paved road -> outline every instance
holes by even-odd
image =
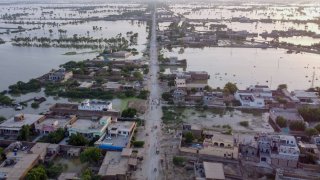
[[[158,80],[159,65],[158,64],[158,55],[156,37],[156,12],[154,12],[152,18],[152,23],[150,43],[150,54],[149,75],[148,88],[150,91],[149,109],[146,115],[146,133],[148,133],[148,136],[146,136],[146,143],[145,147],[146,149],[146,153],[144,157],[144,162],[142,166],[142,170],[144,175],[144,179],[150,180],[154,180],[161,179],[160,156],[155,152],[160,148],[161,126],[161,122],[162,112],[159,100],[160,98],[160,88]]]

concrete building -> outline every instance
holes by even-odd
[[[296,142],[295,138],[292,136],[282,135],[278,135],[280,136],[272,136],[271,147],[272,149],[270,157],[271,157],[271,165],[278,167],[287,167],[296,168],[299,160],[300,151]]]
[[[255,108],[264,108],[265,106],[265,102],[263,98],[261,97],[256,96],[254,93],[249,90],[238,90],[235,94],[234,96],[236,100],[240,101],[241,105],[241,106]]]
[[[80,110],[97,111],[104,111],[111,110],[112,108],[112,102],[108,101],[92,100],[87,99],[85,100],[78,105],[78,109]]]
[[[7,160],[3,162],[0,166],[0,179],[15,180],[20,180],[24,179],[29,170],[30,170],[41,161],[43,160],[46,153],[47,147],[50,145],[46,143],[37,143],[31,148],[29,152],[23,151],[18,150],[17,152],[10,152],[6,154]]]
[[[121,136],[130,136],[135,128],[136,124],[134,121],[116,121],[118,122],[113,122],[109,124],[107,134],[111,136],[116,136],[120,135]]]
[[[121,156],[121,152],[109,151],[108,151],[105,156],[101,166],[100,167],[98,174],[99,175],[100,175],[103,180],[112,179],[123,180],[127,180],[129,179],[128,166],[128,159],[127,157],[123,157]]]
[[[45,118],[46,117],[42,115],[28,114],[18,114],[13,117],[7,120],[0,124],[0,134],[4,136],[11,137],[9,136],[14,137],[18,136],[21,129],[23,125],[28,125],[32,128],[34,128],[35,124],[38,123],[42,122]]]
[[[81,118],[74,122],[73,124],[69,125],[68,130],[70,136],[73,134],[78,134],[78,133],[89,139],[96,137],[101,137],[106,131],[108,126],[111,122],[111,117],[109,116],[104,116],[99,119],[91,120],[93,119],[81,119]]]
[[[296,90],[291,92],[292,98],[293,100],[297,100],[300,102],[298,103],[305,104],[311,104],[315,105],[320,104],[320,100],[319,95],[317,92],[311,92],[303,90]]]
[[[225,176],[224,172],[223,165],[222,163],[203,162],[204,171],[205,175],[205,179],[208,180],[225,180]]]
[[[46,117],[43,121],[35,123],[35,129],[38,133],[43,134],[47,134],[55,131],[59,129],[59,128],[66,129],[68,125],[70,125],[74,123],[77,119],[77,117],[75,116],[65,117],[67,116],[54,116],[50,117]]]
[[[68,72],[63,68],[58,69],[60,70],[53,70],[49,72],[48,76],[48,80],[51,81],[65,81],[71,78],[72,78],[73,74],[72,71]]]
[[[201,149],[199,153],[204,154],[215,156],[219,157],[226,158],[238,159],[238,148],[235,143],[235,139],[234,139],[233,135],[228,135],[216,133],[211,133],[212,137],[208,137],[208,135],[204,135],[207,136],[206,137],[203,142],[203,149]],[[204,133],[205,134],[205,130]]]
[[[241,153],[241,157],[247,160],[254,161],[259,161],[259,150],[258,143],[254,136],[250,135],[243,134],[239,135],[239,153]]]

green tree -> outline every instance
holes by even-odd
[[[315,128],[319,133],[320,131],[320,123],[316,125]]]
[[[133,118],[136,116],[137,112],[137,110],[133,108],[128,108],[122,111],[122,117]]]
[[[289,130],[298,131],[304,131],[306,128],[306,124],[302,121],[292,121],[294,122],[290,122],[289,128],[291,129]]]
[[[39,108],[39,103],[35,102],[34,101],[31,105],[31,107],[35,109]]]
[[[316,135],[320,134],[319,133],[317,129],[313,128],[307,128],[305,131],[306,134],[310,137]]]
[[[89,162],[91,164],[97,163],[100,159],[102,155],[101,152],[101,150],[95,147],[91,147],[86,149],[80,154],[80,159],[82,163]]]
[[[287,89],[287,84],[282,84],[278,85],[278,89],[277,87],[278,90]]]
[[[281,128],[287,127],[287,123],[286,119],[281,116],[278,116],[276,119],[276,121],[277,125]]]
[[[23,141],[27,141],[30,137],[31,131],[31,127],[28,125],[23,125],[21,129],[17,138],[19,140]]]
[[[194,136],[192,132],[187,132],[185,135],[185,142],[188,143],[192,143],[194,139]]]
[[[228,82],[224,87],[223,92],[226,94],[235,94],[238,89],[235,83]]]
[[[143,79],[143,76],[141,72],[137,71],[136,70],[133,74],[133,75],[136,79],[141,80]]]
[[[144,146],[145,142],[143,141],[133,141],[132,143],[134,147],[136,147],[140,148]]]
[[[173,164],[177,166],[182,166],[184,164],[185,160],[185,158],[184,157],[174,156],[173,159]]]
[[[168,92],[164,92],[162,95],[162,99],[165,101],[170,101],[172,98],[173,97],[172,94]]]
[[[244,127],[248,127],[249,126],[249,122],[247,121],[241,121],[239,124]]]
[[[83,135],[79,134],[72,134],[69,138],[68,144],[70,145],[79,146],[84,146],[88,144],[88,141]]]
[[[94,174],[90,169],[87,169],[82,173],[81,178],[83,180],[100,180],[101,179],[100,176]]]
[[[46,180],[47,178],[47,176],[45,168],[43,166],[39,166],[37,167],[32,169],[28,172],[26,176],[26,180]]]

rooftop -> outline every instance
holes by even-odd
[[[1,124],[0,123],[0,128],[8,128],[18,130],[24,125],[31,125],[35,123],[40,119],[44,117],[43,115],[29,114],[17,114],[17,115],[5,121]]]
[[[224,172],[223,165],[222,163],[215,163],[207,162],[203,162],[204,168],[206,179],[213,179],[220,180],[224,180],[225,178]]]
[[[101,166],[100,167],[98,174],[98,175],[103,176],[111,176],[122,175],[126,174],[128,167],[128,158],[125,158],[121,157],[121,152],[109,151],[108,151],[105,156]]]

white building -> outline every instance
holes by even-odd
[[[60,70],[53,70],[49,72],[48,76],[48,80],[51,81],[65,81],[71,78],[72,78],[73,74],[72,71],[68,72],[63,68],[58,69]]]
[[[111,110],[112,108],[112,103],[110,101],[106,101],[92,100],[87,99],[85,100],[81,103],[78,105],[78,109],[81,110],[98,111],[102,111]]]
[[[243,106],[257,108],[261,108],[265,107],[265,103],[264,98],[260,97],[257,97],[252,91],[248,90],[238,90],[234,95],[236,100],[240,101],[241,105]]]
[[[292,97],[292,100],[298,100],[300,103],[305,104],[320,104],[320,100],[319,96],[317,92],[310,92],[303,90],[296,90],[291,93]]]
[[[117,135],[127,136],[131,135],[136,125],[137,124],[133,121],[125,121],[121,122],[117,121],[112,123],[108,126],[108,135],[113,136],[119,136]]]

